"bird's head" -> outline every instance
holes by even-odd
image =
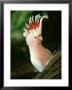
[[[41,14],[36,15],[35,17],[33,16],[29,18],[29,23],[28,24],[26,23],[25,22],[26,28],[24,28],[23,36],[26,37],[27,45],[31,44],[31,42],[32,44],[34,40],[35,43],[39,43],[43,40],[42,35],[42,23],[43,19],[48,19],[48,16],[47,15],[41,16],[40,15]]]

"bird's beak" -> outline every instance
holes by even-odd
[[[39,36],[38,40],[39,39],[41,42],[43,40],[42,36]]]

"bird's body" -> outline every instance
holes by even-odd
[[[39,49],[39,48],[35,50],[36,49],[30,50],[30,56],[31,62],[36,69],[40,72],[42,72],[42,71],[50,61],[52,57],[52,55],[50,52],[46,52],[48,51],[42,47]]]

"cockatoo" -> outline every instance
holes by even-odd
[[[38,15],[34,16],[36,17],[32,16],[29,18],[29,23],[27,23],[29,24],[25,23],[26,27],[26,29],[24,28],[23,36],[26,37],[26,42],[29,48],[30,54],[30,59],[33,66],[40,72],[42,72],[47,65],[48,65],[50,61],[53,56],[50,50],[47,49],[43,47],[41,42],[42,42],[43,39],[42,34],[42,23],[43,19],[48,19],[48,16],[46,15],[42,16],[41,17],[39,13]]]

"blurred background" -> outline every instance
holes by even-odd
[[[42,30],[43,40],[42,44],[44,47],[49,49],[53,53],[58,50],[59,47],[60,49],[61,45],[61,11],[11,11],[11,25],[10,23],[11,27],[11,78],[14,79],[28,79],[26,78],[30,79],[39,72],[37,71],[34,72],[34,67],[31,65],[30,60],[30,55],[28,47],[26,44],[26,41],[24,37],[23,36],[23,28],[25,27],[25,23],[28,22],[30,16],[40,14],[42,15],[47,14],[49,18],[47,19],[49,20],[43,20],[42,26]]]

